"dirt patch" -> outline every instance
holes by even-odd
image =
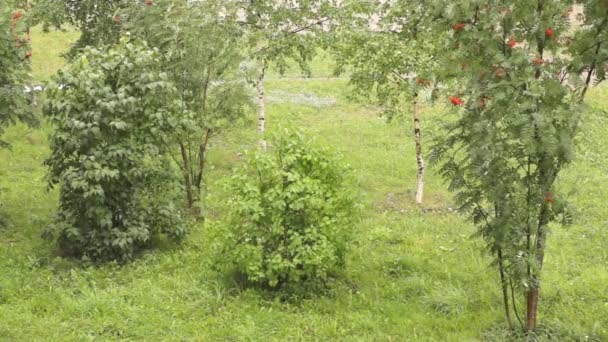
[[[405,192],[391,192],[387,193],[385,198],[381,201],[376,202],[374,206],[379,212],[392,212],[405,213],[415,211],[420,211],[421,213],[438,214],[449,214],[459,212],[456,208],[446,205],[446,200],[435,198],[436,196],[427,199],[421,208],[414,201],[414,193],[410,191]]]

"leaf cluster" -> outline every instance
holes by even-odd
[[[175,185],[173,172],[164,169],[165,148],[170,133],[182,124],[175,100],[176,89],[166,74],[160,71],[160,57],[158,52],[137,41],[123,39],[119,45],[104,51],[88,48],[67,68],[61,71],[48,85],[44,113],[55,127],[51,137],[51,155],[46,162],[49,169],[48,182],[51,187],[60,185],[60,206],[56,221],[46,234],[55,238],[64,253],[98,261],[111,260],[125,261],[133,257],[135,252],[148,244],[158,233],[167,233],[170,237],[181,238],[188,230],[172,200],[170,183]]]

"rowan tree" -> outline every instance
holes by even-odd
[[[554,222],[567,224],[571,218],[571,210],[557,183],[560,173],[575,157],[577,136],[585,109],[582,101],[592,80],[603,81],[606,52],[603,45],[608,17],[608,8],[605,1],[585,2],[585,24],[577,31],[572,28],[571,1],[544,1],[503,0],[489,1],[465,0],[445,5],[438,13],[443,20],[438,21],[452,36],[444,49],[441,78],[449,81],[445,102],[452,114],[443,137],[438,140],[431,153],[433,163],[439,163],[442,176],[449,181],[449,189],[456,193],[455,200],[469,213],[497,266],[501,281],[505,314],[510,324],[514,318],[528,331],[536,331],[542,274],[549,234]]]
[[[30,80],[30,72],[29,60],[32,54],[26,30],[27,13],[24,8],[15,6],[1,6],[0,11],[0,147],[7,147],[7,143],[1,140],[1,136],[5,127],[20,121],[31,123],[36,122],[31,108],[24,93],[24,87]]]

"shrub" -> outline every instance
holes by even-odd
[[[123,39],[119,45],[106,51],[101,51],[89,48],[65,70],[61,72],[47,87],[47,100],[44,111],[56,128],[51,136],[51,155],[46,162],[49,167],[49,186],[60,184],[60,208],[55,223],[48,232],[50,237],[57,235],[58,245],[65,254],[100,261],[110,260],[127,261],[139,249],[148,244],[155,235],[162,233],[174,238],[181,238],[187,230],[173,202],[176,176],[170,169],[166,171],[167,157],[163,147],[167,145],[168,136],[180,122],[175,105],[176,90],[165,74],[158,72],[159,58],[157,51],[148,49],[145,44]]]
[[[252,283],[273,288],[312,281],[326,282],[331,272],[343,266],[355,216],[355,206],[347,184],[347,174],[344,167],[324,149],[316,146],[305,139],[301,133],[286,132],[274,138],[270,152],[260,152],[253,154],[246,165],[229,180],[228,189],[231,194],[228,204],[230,211],[227,218],[222,224],[225,238],[223,256]]]

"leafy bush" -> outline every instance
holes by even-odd
[[[222,225],[225,238],[223,256],[253,283],[274,288],[311,281],[325,281],[330,273],[343,265],[355,215],[355,206],[347,185],[347,174],[344,167],[324,149],[316,146],[305,139],[301,133],[286,132],[272,140],[272,151],[254,153],[244,168],[231,177],[227,186],[232,195],[228,202],[230,213]]]
[[[119,45],[107,51],[101,51],[89,48],[65,70],[61,72],[47,87],[47,100],[44,111],[56,128],[51,137],[51,156],[46,162],[49,167],[49,183],[50,187],[60,184],[60,207],[56,222],[48,232],[52,238],[57,232],[57,243],[65,254],[101,261],[106,260],[124,261],[133,257],[134,252],[149,243],[155,235],[162,232],[173,238],[181,238],[187,230],[173,201],[177,177],[170,169],[166,171],[167,157],[162,147],[167,145],[168,136],[180,123],[175,104],[176,90],[165,74],[158,72],[159,57],[156,51],[148,49],[145,44],[123,39]]]

